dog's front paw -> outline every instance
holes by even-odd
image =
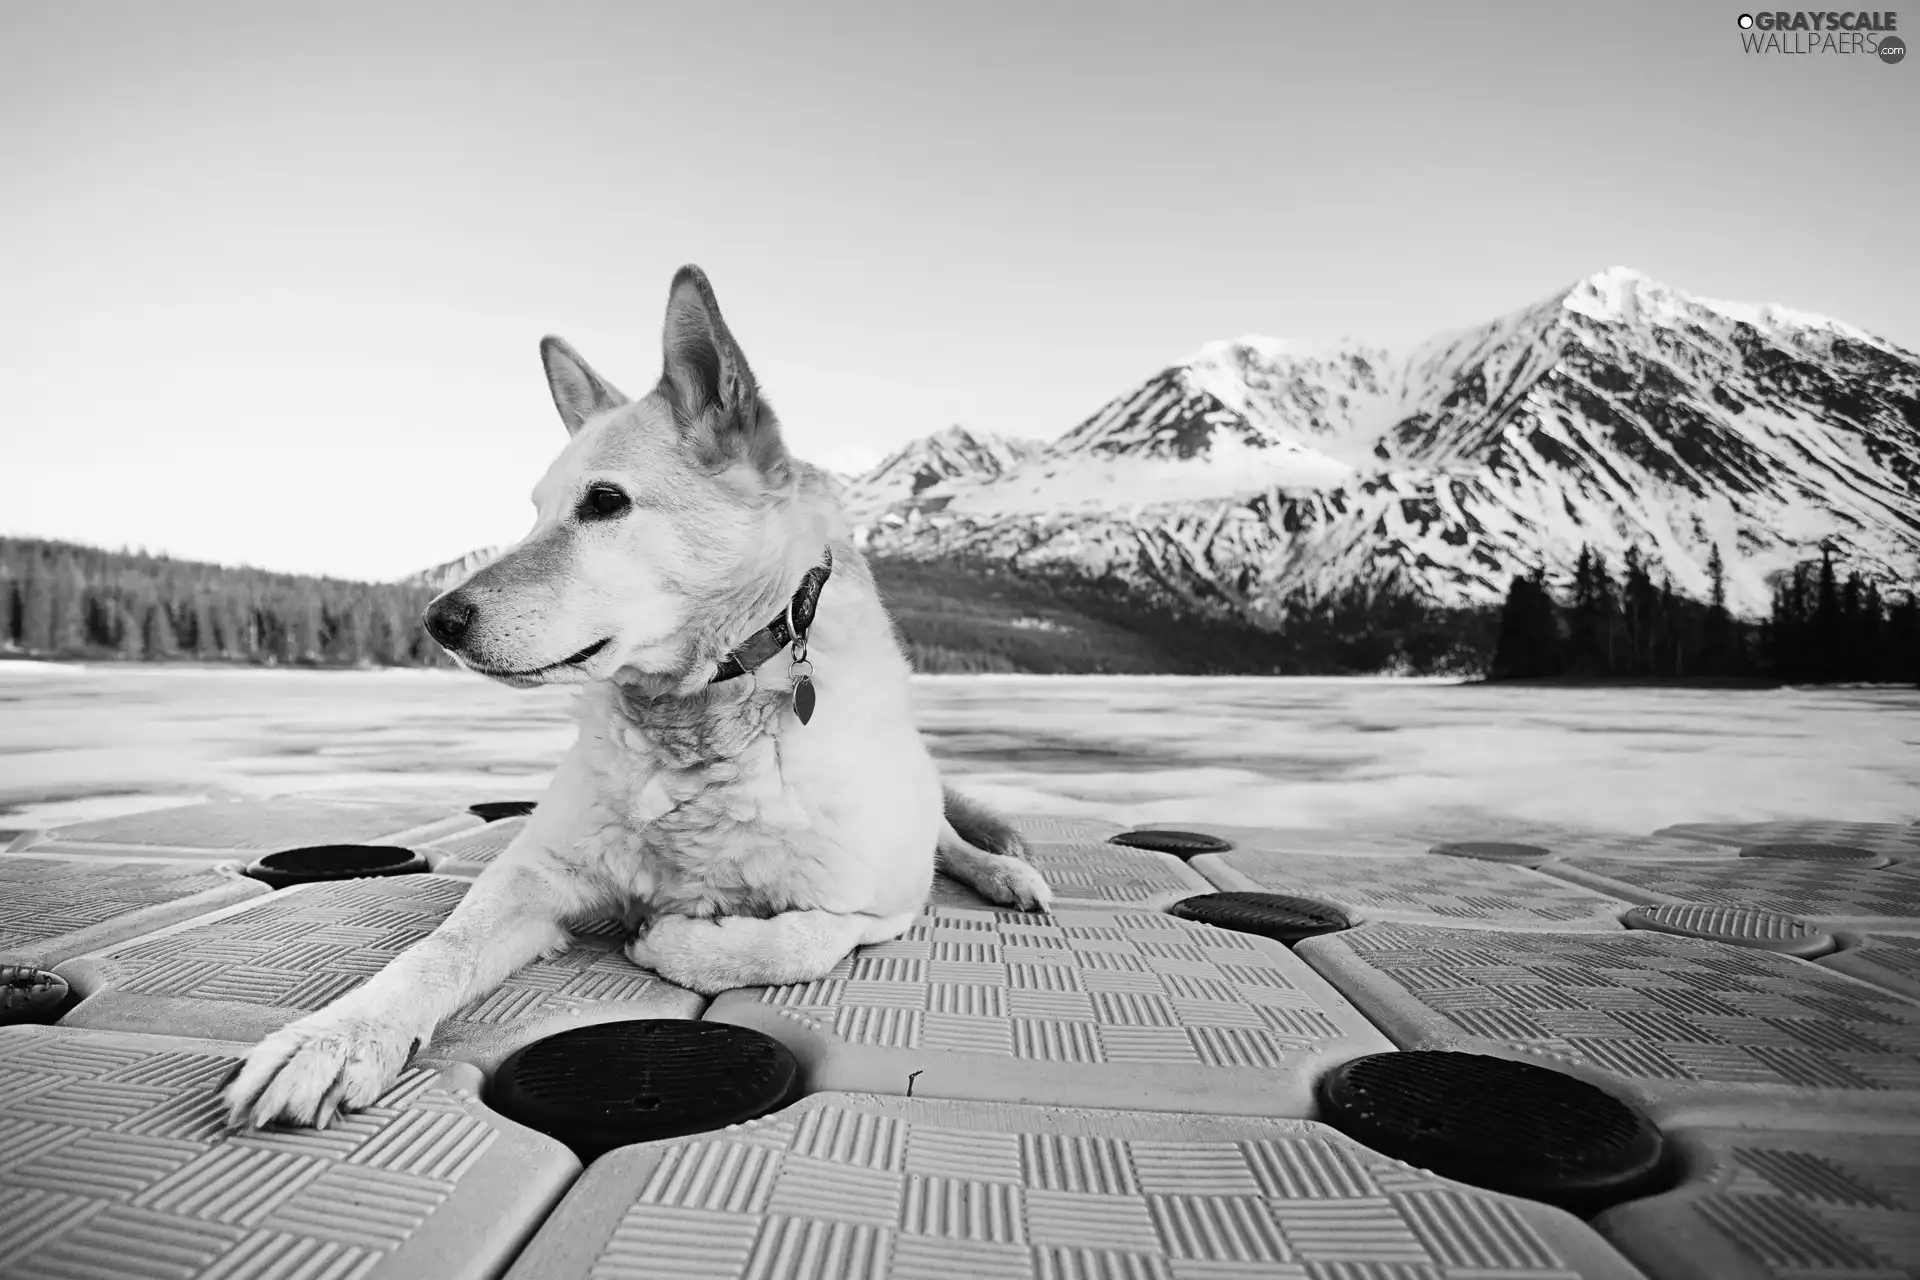
[[[994,903],[1032,911],[1046,911],[1051,909],[1052,894],[1041,873],[1031,863],[1008,857],[994,857],[990,866],[973,885],[977,891]]]
[[[673,926],[658,918],[626,944],[625,954],[635,964],[667,982],[710,997],[739,984],[719,980],[675,943]]]
[[[249,1052],[224,1095],[231,1128],[262,1127],[275,1121],[325,1128],[339,1110],[358,1110],[376,1101],[398,1076],[417,1043],[400,1027],[387,1020],[366,1014],[330,1009],[302,1018],[265,1038]]]
[[[627,943],[624,954],[634,963],[671,984],[710,998],[729,990],[758,983],[756,976],[739,972],[742,959],[732,955],[728,943],[741,937],[743,925],[749,935],[765,925],[763,921],[732,918],[702,920],[678,916],[659,916]]]

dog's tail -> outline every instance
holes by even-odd
[[[936,868],[967,884],[995,903],[1031,910],[1047,910],[1051,904],[1051,893],[1039,871],[1025,860],[1028,848],[1022,836],[1004,819],[981,804],[948,787],[944,789],[944,818],[936,849]]]

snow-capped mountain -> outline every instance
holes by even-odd
[[[988,480],[1000,477],[1046,448],[1042,442],[1005,438],[955,425],[940,432],[918,439],[892,454],[858,479],[868,502],[909,498],[934,486],[951,480]]]
[[[1514,574],[1540,566],[1563,581],[1584,542],[1618,565],[1629,545],[1685,594],[1705,595],[1709,547],[1717,542],[1727,563],[1729,605],[1751,614],[1767,607],[1769,575],[1833,543],[1838,559],[1886,582],[1920,578],[1920,356],[1838,321],[1783,309],[1696,298],[1617,267],[1487,324],[1397,351],[1352,344],[1309,351],[1261,337],[1211,344],[1111,401],[1049,446],[997,452],[920,442],[849,485],[850,499],[870,548],[911,557],[988,556],[1017,568],[1066,568],[1121,577],[1160,594],[1259,614],[1296,590],[1316,596],[1352,584],[1400,586],[1439,604],[1496,602]]]

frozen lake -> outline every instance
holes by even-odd
[[[1642,833],[1673,822],[1805,817],[1904,822],[1920,816],[1920,690],[1878,688],[1750,690],[1487,688],[1442,680],[945,676],[915,680],[921,721],[947,774],[1008,811],[1103,814],[1124,822],[1193,820],[1440,838],[1603,831]],[[0,830],[16,830],[207,798],[296,794],[429,795],[439,799],[534,798],[571,737],[570,690],[511,691],[467,674],[421,671],[329,672],[0,662]]]

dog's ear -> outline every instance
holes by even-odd
[[[774,414],[762,399],[748,363],[726,325],[709,281],[699,266],[686,265],[677,272],[670,288],[663,333],[664,360],[662,386],[680,421],[708,461],[720,466],[737,457],[746,456],[770,479],[784,474],[785,454]]]
[[[584,421],[600,411],[628,404],[627,398],[598,374],[561,338],[550,335],[542,339],[540,349],[555,404],[570,434],[577,433]]]

